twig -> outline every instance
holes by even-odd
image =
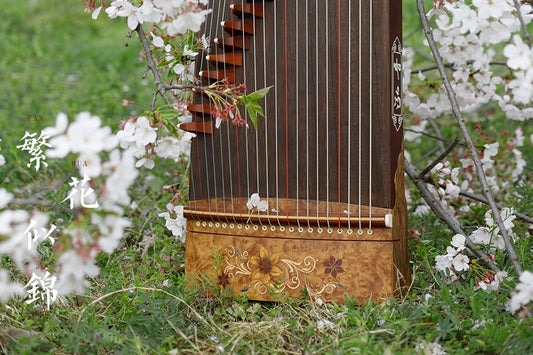
[[[480,159],[467,127],[465,119],[458,104],[455,93],[448,78],[445,67],[433,37],[432,32],[427,19],[424,5],[422,0],[416,0],[419,14],[429,46],[437,64],[447,92],[452,108],[452,112],[456,118],[464,139],[474,163],[478,177],[482,187],[483,194],[487,200],[492,212],[497,225],[500,229],[500,232],[505,244],[506,249],[513,264],[516,272],[519,277],[522,272],[522,267],[517,255],[511,242],[507,231],[503,223],[502,219],[490,188],[487,181],[483,166]]]
[[[489,204],[488,203],[487,199],[483,196],[465,191],[461,190],[459,194],[465,197],[481,202],[485,204]],[[529,223],[533,223],[533,218],[526,215],[522,213],[514,211],[516,212],[512,213],[517,216],[519,218]],[[497,204],[498,208],[502,208],[504,207],[499,204]]]
[[[412,69],[411,74],[412,75],[417,74],[415,73],[425,72],[438,69],[438,65],[432,65],[430,66],[429,66],[417,69]],[[500,65],[507,66],[507,62],[505,61],[490,61],[489,64],[492,65]],[[448,68],[452,68],[459,63],[446,63],[445,62],[444,67]],[[472,60],[470,60],[465,63],[468,65],[472,64],[475,62]]]
[[[129,40],[130,40],[132,35],[135,30],[130,30],[126,36],[125,43],[125,47],[128,47],[129,45]]]
[[[532,43],[532,39],[530,35],[525,22],[521,13],[520,9],[520,5],[517,0],[513,0],[515,8],[516,8],[518,18],[521,24],[522,29],[527,42],[528,42],[528,45],[531,49]]]
[[[426,136],[430,138],[438,140],[445,143],[451,144],[452,142],[450,140],[433,135],[423,131],[418,131],[411,128],[404,128],[404,131],[407,131],[415,133]],[[459,145],[465,146],[464,145],[464,144],[460,142]]]
[[[444,209],[429,190],[426,185],[425,181],[419,178],[420,174],[418,171],[409,161],[405,160],[405,170],[410,179],[413,181],[419,190],[424,200],[438,217],[450,227],[454,233],[465,236],[465,244],[472,252],[482,260],[494,271],[500,271],[496,264],[490,260],[486,254],[473,243],[469,237],[463,230],[460,223]]]
[[[425,54],[417,48],[415,47],[411,47],[414,51],[417,54],[426,60],[430,62],[433,62],[433,59]]]
[[[445,150],[430,164],[423,170],[421,171],[419,177],[417,178],[421,179],[435,166],[451,152],[459,142],[459,138],[456,138],[449,147]]]
[[[170,107],[171,103],[166,94],[165,86],[163,84],[159,73],[151,52],[150,46],[147,40],[141,25],[139,24],[136,29],[138,36],[143,47],[145,52],[148,67],[149,67],[154,77],[154,82],[156,85],[157,89],[156,93],[159,93],[167,105]],[[151,104],[152,111],[156,110],[155,109],[155,100],[158,94],[155,94]]]
[[[44,206],[48,207],[64,212],[72,212],[72,209],[59,205],[50,201],[45,200],[27,199],[14,199],[9,202],[10,205],[21,206],[25,206],[30,205],[39,207]]]
[[[443,143],[442,135],[439,128],[435,123],[432,118],[428,117],[427,120],[431,127],[434,131],[437,137],[439,137],[438,144],[440,149],[443,150],[445,149]]]

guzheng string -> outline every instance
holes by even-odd
[[[342,136],[341,129],[341,0],[338,0],[337,3],[338,10],[337,14],[338,38],[338,46],[337,71],[338,69],[337,86],[338,91],[337,94],[337,130],[338,128],[337,135],[338,139],[337,148],[337,177],[338,219],[338,228],[341,228],[341,215],[342,211],[341,206],[341,134]],[[352,45],[349,42],[348,46]]]
[[[216,26],[220,13],[219,9],[215,10],[215,6],[216,0],[212,4],[212,8],[213,10],[210,15],[209,30],[205,32],[207,36],[211,36],[213,26]],[[211,140],[209,144],[212,152],[212,170],[214,178],[217,176],[216,166],[214,162],[214,145]],[[212,208],[212,201],[211,192],[208,186],[208,208],[211,212]],[[208,38],[210,51],[217,51],[216,46],[212,45],[213,38]],[[210,103],[209,99],[205,98],[205,95],[200,95],[202,105]],[[216,177],[213,181],[214,193],[214,199],[217,195],[217,188]],[[208,145],[207,139],[203,139],[204,150],[207,154],[208,148],[207,143]],[[201,59],[201,70],[203,70],[205,52]],[[205,159],[206,169],[207,172],[209,163],[208,159]],[[215,218],[220,222],[220,215]],[[209,63],[206,62],[206,69],[208,69]],[[217,16],[215,19],[215,12],[216,11]],[[189,184],[193,186],[197,184]],[[211,215],[212,221],[214,219]],[[197,143],[197,148],[199,145]],[[216,208],[216,205],[213,207]],[[200,159],[200,155],[198,158]]]
[[[278,170],[279,164],[278,136],[277,132],[279,132],[278,127],[278,73],[277,60],[274,60],[274,74],[275,103],[274,107],[275,113],[275,128],[274,132],[276,132],[275,137],[275,166],[278,171],[276,172],[276,212],[278,224],[281,226],[281,223],[279,219],[279,175]],[[277,12],[278,12],[276,8],[277,2],[275,2],[274,7],[274,12],[273,16],[274,22],[274,32],[277,28]],[[274,33],[274,58],[278,59],[277,54],[277,33]],[[266,149],[269,149],[268,145]]]
[[[299,20],[298,22],[299,14],[299,6],[298,8],[299,1],[296,1],[295,22],[295,29],[294,33],[296,34],[296,43],[295,47],[296,51],[295,60],[296,67],[295,71],[296,93],[299,93]],[[296,170],[296,198],[299,202],[299,169],[300,165],[299,158],[299,134],[296,134],[296,167],[298,167]],[[299,127],[299,94],[297,94],[295,99],[296,115],[296,127]],[[300,222],[299,203],[296,203],[296,207],[297,223],[299,229],[300,227]]]
[[[220,25],[221,21],[225,18],[225,14],[226,6],[225,2],[219,1],[219,6],[222,6],[222,11],[219,10],[219,16],[215,25],[215,34],[216,38],[222,38],[219,35],[219,31],[222,32],[222,28]],[[222,196],[226,196],[225,188],[225,184],[224,177],[227,173],[224,162],[225,162],[225,158],[222,150],[219,146],[218,151],[220,151],[220,158],[222,182]],[[231,159],[228,162],[229,175],[230,183],[230,196],[232,196],[232,186]],[[225,131],[229,133],[229,129],[217,129],[216,132],[219,136],[219,141],[221,145],[223,141],[222,132]],[[222,204],[224,212],[224,218],[227,223],[229,222],[227,215],[227,206],[224,200]],[[223,76],[227,78],[227,72],[225,64],[223,67]],[[228,137],[228,151],[231,152],[231,147],[230,146]],[[218,54],[218,46],[214,46],[216,54]],[[218,149],[214,146],[215,151]],[[231,153],[227,154],[231,157]]]
[[[256,126],[255,139],[256,166],[256,192],[261,192],[260,176],[259,163],[260,165],[259,152],[259,128]],[[256,43],[257,37],[255,34],[253,37],[253,50],[254,72],[254,91],[257,91],[258,87],[257,82],[258,78],[257,63],[257,48]],[[255,17],[256,2],[257,1],[253,0],[252,4],[254,9],[253,24],[254,28],[256,28],[256,15]],[[259,217],[258,221],[261,226],[263,225],[261,217]],[[247,195],[250,196],[250,191]],[[264,8],[264,2],[263,4],[263,10]],[[261,22],[264,24],[264,21]]]
[[[316,105],[316,135],[315,133],[316,141],[316,203],[317,207],[316,210],[318,224],[316,228],[320,228],[319,213],[319,185],[320,187],[319,174],[320,161],[319,158],[319,149],[320,145],[318,132],[320,132],[319,129],[319,80],[315,79],[316,87],[316,95],[315,99]],[[316,70],[315,75],[318,76],[319,70],[319,9],[318,0],[316,0],[315,5],[315,36],[316,40],[315,49],[315,54]]]
[[[351,19],[352,13],[351,8],[352,10],[351,2],[349,2],[348,7],[348,73],[348,128],[347,132],[348,146],[348,159],[347,169],[348,181],[347,188],[348,196],[347,201],[348,209],[347,207],[348,215],[348,229],[351,230],[351,164],[351,131],[352,127],[351,122],[351,108],[352,104],[351,85],[352,85],[351,78],[351,52],[352,42],[351,38],[352,32],[352,23]]]
[[[250,167],[249,158],[249,151],[248,147],[250,146],[248,140],[248,134],[245,134],[245,146],[248,149],[245,149],[246,159],[246,196],[250,196],[250,176],[249,165]],[[246,66],[247,68],[246,61],[246,57],[243,52],[243,63],[244,83],[247,83]],[[245,20],[244,8],[242,7],[244,4],[243,0],[241,0],[241,17],[243,21]],[[247,116],[247,112],[244,108],[241,113],[245,121],[248,122]],[[243,197],[239,188],[239,198]],[[236,132],[237,138],[239,135],[239,129]],[[239,152],[239,146],[237,143],[237,149]],[[243,33],[243,43],[244,41],[244,35]],[[246,51],[242,48],[242,52]],[[237,130],[240,127],[236,126]],[[254,79],[255,82],[255,76]],[[240,181],[239,184],[240,187]],[[244,27],[244,22],[243,24]],[[240,172],[239,175],[240,177]]]
[[[233,129],[235,130],[235,150],[234,154],[236,154],[237,166],[236,168],[237,172],[237,193],[240,198],[241,185],[240,180],[240,165],[239,142],[239,125],[234,125],[228,124],[226,132],[227,132],[228,146],[228,160],[231,161],[232,159],[231,147],[232,141],[230,137],[230,130]],[[231,197],[231,215],[234,223],[237,223],[235,219],[235,198],[233,186],[233,173],[231,172],[235,167],[230,168],[231,183],[231,187],[230,191]],[[235,46],[232,46],[232,54],[235,59]],[[233,28],[230,33],[232,37],[236,37]],[[232,17],[232,12],[231,10],[228,17],[231,19]],[[231,0],[231,5],[234,5],[234,0]],[[236,69],[235,65],[233,65],[233,69]],[[224,19],[227,17],[223,17]]]
[[[373,163],[372,159],[373,123],[373,97],[372,93],[373,85],[373,29],[373,7],[372,5],[373,1],[369,1],[369,7],[370,5],[369,14],[369,58],[369,94],[370,92],[369,101],[369,166],[368,183],[369,199],[368,203],[369,209],[369,219],[368,234],[372,234],[372,169]]]
[[[269,181],[270,172],[269,167],[269,154],[270,150],[268,148],[268,137],[269,139],[268,131],[269,119],[263,120],[264,124],[265,154],[265,171],[266,197],[270,198]],[[262,24],[263,36],[263,58],[266,58],[266,22],[263,18]],[[267,66],[265,62],[263,62],[263,67],[264,87],[270,86],[270,83],[267,83]],[[272,223],[270,217],[270,205],[267,211],[267,220],[269,225],[272,226]],[[265,104],[265,117],[269,117],[268,109],[268,105]],[[263,8],[265,8],[265,0],[262,0]],[[264,14],[264,17],[268,16],[268,14]]]
[[[330,203],[330,178],[329,180],[330,174],[329,160],[330,155],[329,146],[329,122],[330,124],[329,115],[329,57],[330,53],[329,48],[329,0],[326,0],[325,17],[325,42],[323,47],[326,51],[325,55],[326,65],[325,63],[326,71],[326,79],[325,83],[326,89],[326,119],[325,123],[326,127],[326,200],[327,204],[326,213],[326,220],[328,229],[330,229],[330,221],[329,217]]]
[[[309,132],[309,81],[309,22],[308,20],[309,16],[306,16],[305,27],[306,25],[306,36],[305,40],[306,54],[306,73],[305,77],[306,81],[306,103],[305,107],[306,117],[306,132]],[[309,166],[309,157],[306,161],[306,180],[307,184],[306,189],[306,211],[308,228],[312,227],[311,226],[310,221],[310,215],[309,213],[310,209],[309,186],[310,188],[309,177],[310,173]],[[309,134],[306,134],[306,154],[309,155],[310,154],[309,143]],[[309,2],[310,1],[306,0],[306,9],[305,13],[309,15]]]
[[[290,224],[288,216],[289,212],[289,203],[288,199],[289,195],[289,151],[288,140],[289,136],[288,123],[289,116],[288,109],[288,79],[289,81],[288,72],[288,29],[287,22],[288,24],[287,15],[287,0],[285,0],[284,3],[284,71],[285,107],[285,164],[286,172],[285,170],[286,182],[286,208],[287,222]]]
[[[362,0],[359,0],[359,6],[358,13],[359,17],[358,26],[358,48],[359,52],[358,55],[358,216],[359,226],[358,233],[361,234],[363,233],[361,217],[362,179],[362,59],[362,26],[361,28],[362,20]]]

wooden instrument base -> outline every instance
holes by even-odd
[[[271,301],[281,300],[285,297],[301,297],[304,289],[311,298],[344,303],[346,297],[355,298],[361,303],[368,299],[378,301],[399,292],[408,282],[406,254],[399,237],[393,235],[394,228],[380,227],[369,230],[367,226],[363,229],[333,226],[314,227],[291,225],[234,223],[187,219],[186,272],[190,280],[198,280],[207,274],[224,293],[228,287],[234,297],[245,293],[250,300]]]

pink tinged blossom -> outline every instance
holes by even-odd
[[[78,156],[78,160],[87,163],[79,165],[79,171],[81,175],[87,176],[93,178],[97,177],[101,174],[102,170],[102,166],[100,156],[95,153],[87,152],[89,153],[83,153]]]
[[[130,3],[126,1],[124,1],[119,9],[117,13],[117,16],[122,17],[127,17],[127,24],[130,30],[135,30],[138,25],[143,23],[139,17],[138,18],[137,12],[138,8],[134,6]]]
[[[13,198],[13,194],[12,194],[5,189],[4,188],[0,188],[0,209],[6,207],[8,204]]]
[[[439,271],[443,271],[447,269],[450,269],[452,265],[452,258],[448,255],[437,255],[435,258],[435,264],[436,262],[435,269]]]
[[[518,35],[513,35],[513,43],[506,45],[503,52],[508,59],[507,64],[510,68],[515,69],[519,69],[526,70],[530,68],[533,64],[533,51],[523,42],[522,38]]]
[[[481,289],[486,292],[496,291],[499,289],[500,283],[504,281],[504,279],[508,276],[507,272],[503,271],[493,272],[495,271],[487,271],[482,275],[480,279],[476,279],[476,284],[475,289]]]
[[[469,258],[465,255],[461,253],[455,256],[452,261],[453,266],[456,271],[465,271],[469,269]]]
[[[512,295],[509,305],[510,311],[513,313],[525,306],[529,304],[533,299],[533,273],[526,270],[520,275],[519,282],[516,287],[515,291]]]
[[[45,134],[51,137],[57,136],[57,135],[65,133],[66,130],[68,126],[68,118],[66,114],[64,113],[59,113],[56,117],[56,123],[55,127],[46,127],[43,131]]]
[[[470,239],[476,244],[488,245],[491,239],[491,236],[489,228],[485,227],[480,227],[470,235]]]
[[[151,127],[150,123],[145,116],[142,116],[137,119],[136,124],[135,133],[134,137],[137,144],[138,145],[143,147],[147,145],[155,142],[157,135],[156,128]]]
[[[150,34],[152,38],[152,44],[156,47],[162,48],[166,45],[165,44],[162,38],[158,36],[157,36],[152,32],[150,32]]]
[[[493,0],[473,0],[472,3],[478,10],[478,14],[480,18],[487,19],[491,18],[498,19],[503,16],[505,12],[513,12],[513,7],[509,0],[497,0],[499,1]]]
[[[263,212],[268,211],[268,201],[266,200],[260,200],[259,194],[257,193],[253,193],[249,199],[246,204],[247,207],[250,211],[256,208],[257,208],[258,211],[262,211]]]
[[[100,11],[101,13],[102,7],[103,6],[100,6],[94,10],[91,17],[92,17],[93,20],[96,20],[98,18]]]
[[[8,300],[14,296],[18,295],[20,296],[24,295],[24,288],[22,284],[17,283],[10,281],[10,273],[4,269],[0,269],[0,303],[7,303]]]
[[[167,212],[160,213],[159,216],[165,218],[165,225],[168,230],[171,231],[174,236],[184,244],[186,237],[186,220],[183,216],[183,206],[179,205],[174,207],[170,203],[167,207],[172,208]]]
[[[155,162],[151,159],[147,157],[143,157],[137,161],[135,165],[136,168],[143,167],[147,168],[148,169],[153,169],[155,166]]]
[[[99,216],[101,215],[91,214],[91,222],[100,229],[101,234],[97,240],[98,245],[102,251],[110,254],[117,248],[124,234],[124,228],[131,226],[131,221],[125,218],[114,215],[107,215],[104,217]]]
[[[179,76],[180,80],[184,82],[192,82],[194,79],[194,72],[195,64],[193,61],[192,63],[185,65],[184,65],[180,63],[176,64],[173,69],[175,73]]]
[[[58,259],[57,263],[59,271],[57,277],[56,289],[60,295],[70,294],[74,292],[78,293],[82,293],[85,291],[85,287],[89,285],[89,283],[86,279],[86,277],[96,277],[99,272],[99,268],[94,263],[94,259],[96,251],[92,252],[94,255],[86,257],[77,254],[73,249],[62,254]]]
[[[197,32],[200,30],[201,24],[205,21],[205,16],[211,12],[211,10],[201,10],[203,11],[195,12],[190,11],[188,12],[184,12],[177,16],[172,22],[168,23],[163,23],[162,27],[167,29],[168,34],[172,36],[179,34],[183,34],[190,30],[190,31]]]
[[[189,49],[188,45],[185,45],[183,51],[183,56],[186,56],[193,57],[193,58],[198,55],[198,52],[195,52]]]
[[[512,178],[518,178],[523,172],[527,164],[525,160],[522,157],[522,152],[517,149],[513,149],[513,154],[515,157],[516,167],[512,170],[511,174]]]
[[[136,14],[139,19],[141,23],[147,22],[148,23],[156,23],[160,22],[163,18],[163,12],[159,9],[156,8],[151,0],[143,0],[142,5],[138,9]]]
[[[492,157],[498,154],[499,147],[499,143],[497,142],[490,144],[486,144],[484,145],[485,149],[483,155],[482,161],[489,161],[491,157]]]
[[[37,255],[34,244],[31,248],[28,248],[28,241],[25,232],[30,223],[30,214],[22,210],[7,210],[0,213],[0,235],[9,236],[9,238],[0,242],[0,254],[8,254],[20,270],[24,270],[26,263],[31,267],[36,267]],[[48,215],[41,213],[33,213],[31,217],[34,221],[34,227],[38,230],[45,228],[48,221]]]
[[[457,234],[452,237],[451,245],[458,249],[457,250],[457,251],[461,251],[465,249],[466,236],[459,234]]]
[[[103,151],[108,151],[112,149],[118,144],[118,140],[112,133],[109,126],[101,127],[101,121],[99,117],[91,115],[89,112],[82,112],[75,116],[75,121],[66,129],[66,133],[55,136],[50,142],[53,148],[46,151],[46,155],[53,158],[62,158],[71,153],[99,153]],[[57,116],[56,127],[51,129],[52,133],[58,133],[64,128],[65,124],[66,116],[61,114]]]

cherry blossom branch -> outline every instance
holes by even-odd
[[[523,18],[522,14],[520,10],[520,5],[518,1],[517,0],[513,0],[515,8],[516,8],[518,18],[521,24],[522,29],[524,33],[524,37],[525,37],[529,47],[531,48],[532,44],[532,39],[530,35],[525,22]]]
[[[211,89],[208,87],[193,85],[165,85],[164,88],[168,90],[190,90],[199,92],[210,93],[229,99],[237,99],[237,100],[241,97],[236,95],[231,92],[224,92],[219,90],[215,90]]]
[[[483,196],[465,191],[462,190],[458,193],[463,196],[480,202],[488,205],[488,203],[487,199]],[[533,217],[530,217],[522,213],[516,211],[512,213],[517,216],[519,218],[529,223],[533,223]],[[502,208],[501,204],[497,204],[498,208]]]
[[[169,107],[172,105],[166,94],[166,90],[154,60],[151,51],[150,46],[145,35],[141,25],[139,24],[136,29],[140,41],[144,49],[146,57],[147,64],[154,77],[154,83],[156,84],[157,90],[154,94],[151,105],[152,112],[155,110],[155,102],[157,97],[157,93],[159,93]]]
[[[419,179],[421,179],[435,166],[442,160],[456,147],[459,142],[459,138],[456,138],[448,147],[448,148],[443,151],[438,157],[423,170],[422,170],[418,176]]]
[[[430,71],[435,70],[439,68],[438,65],[433,65],[429,66],[417,69],[413,69],[411,72],[411,75],[414,75],[418,73]],[[508,66],[506,61],[490,61],[489,64],[492,65],[497,65]],[[446,63],[445,62],[444,67],[449,68],[453,68],[458,64],[456,63]],[[474,63],[474,60],[470,60],[465,63],[465,64],[470,65]]]
[[[496,272],[500,271],[497,265],[480,249],[474,244],[462,228],[460,223],[442,207],[433,194],[429,190],[424,179],[420,179],[420,172],[407,160],[405,160],[405,170],[410,179],[413,181],[419,190],[424,200],[438,217],[450,227],[454,233],[465,236],[465,244],[471,251],[475,255],[485,262],[490,269]]]
[[[29,199],[12,199],[9,204],[9,205],[18,206],[26,206],[30,205],[40,207],[46,207],[50,208],[64,212],[67,212],[72,213],[72,209],[57,204],[57,203],[50,201],[45,200]]]
[[[502,219],[490,188],[487,181],[483,166],[480,159],[467,127],[465,118],[462,113],[456,98],[455,92],[452,87],[449,79],[441,56],[436,45],[426,14],[425,8],[422,0],[416,0],[420,19],[421,19],[425,35],[434,58],[438,66],[440,74],[447,92],[451,105],[453,114],[457,121],[463,136],[463,138],[470,152],[470,155],[474,163],[479,180],[481,184],[483,193],[492,211],[494,220],[499,228],[507,251],[516,271],[517,275],[520,276],[523,270],[520,262],[512,244],[508,233],[503,223]]]
[[[411,128],[404,128],[404,131],[407,131],[422,135],[445,143],[451,144],[454,141],[451,141],[445,138],[434,135],[431,134],[424,131],[418,131]],[[459,142],[458,145],[464,146],[464,143]]]
[[[458,194],[465,197],[482,203],[488,205],[488,200],[483,196],[478,194],[472,193],[462,190]],[[533,223],[533,217],[529,217],[528,215],[515,211],[512,213],[518,218],[524,221],[529,223]],[[427,183],[434,184],[434,180],[433,182],[430,177],[424,176],[420,173],[421,174],[417,177]],[[503,205],[496,203],[499,209],[503,208]],[[439,184],[440,187],[445,188],[447,187],[445,185]]]
[[[440,149],[442,150],[446,149],[444,147],[442,134],[441,133],[439,127],[437,126],[432,118],[429,117],[426,119],[438,138],[438,144]]]

